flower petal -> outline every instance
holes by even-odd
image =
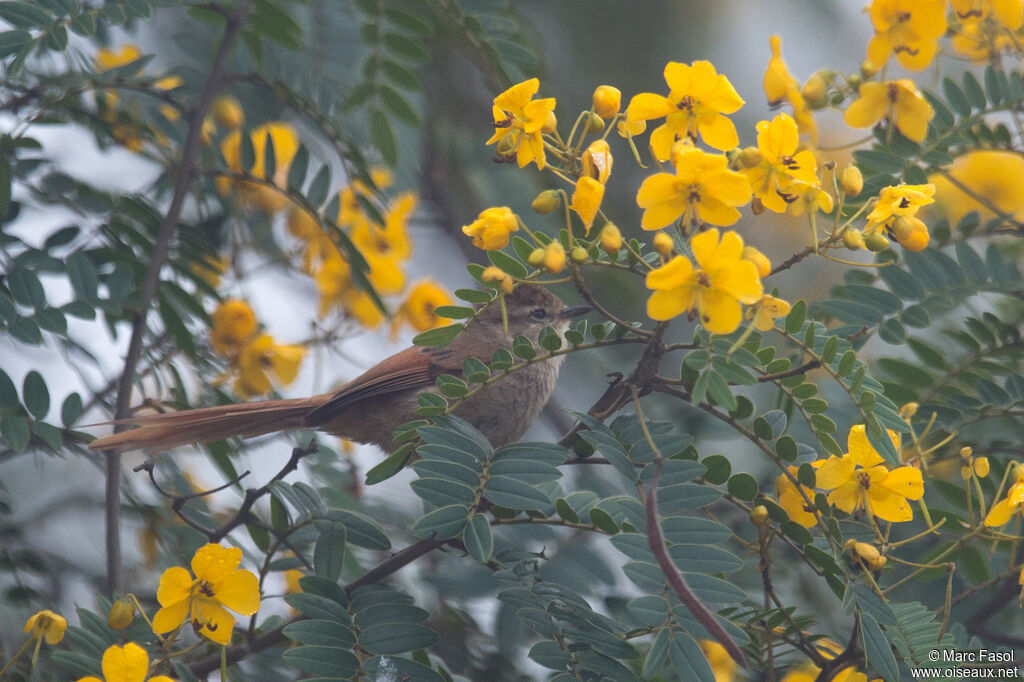
[[[181,567],[173,567],[164,571],[161,577],[157,593],[158,602],[163,606],[168,606],[186,599],[190,596],[193,579],[187,570]]]
[[[124,647],[112,646],[105,651],[102,658],[102,668],[106,682],[144,682],[148,671],[149,663],[148,655],[144,649],[133,642],[129,642]]]
[[[911,521],[913,517],[912,510],[907,501],[907,499],[897,495],[887,493],[883,496],[876,497],[873,493],[870,497],[870,512],[876,516],[886,521],[895,522],[900,522]]]
[[[714,148],[722,151],[726,151],[736,148],[740,142],[734,123],[723,115],[718,113],[708,116],[702,116],[698,121],[698,130],[705,143]]]
[[[678,255],[663,266],[651,271],[646,274],[645,284],[648,289],[660,290],[665,291],[677,288],[690,282],[693,272],[693,266],[689,259],[684,256]]]
[[[725,291],[717,288],[703,289],[697,297],[697,308],[700,319],[704,327],[710,332],[716,334],[729,334],[738,328],[742,319],[742,312],[739,302]]]
[[[249,616],[257,612],[260,605],[260,592],[258,578],[250,571],[242,569],[236,571],[214,586],[214,597],[221,603],[228,608],[243,615]]]
[[[921,499],[923,495],[923,480],[921,471],[913,467],[903,466],[893,470],[880,482],[875,484],[896,495],[913,500]]]
[[[676,111],[676,107],[666,97],[652,93],[640,93],[632,97],[626,111],[627,121],[648,120],[665,116]]]
[[[157,611],[153,619],[153,629],[156,634],[163,634],[172,631],[184,622],[189,617],[190,601],[185,599],[164,607]]]
[[[198,549],[191,562],[191,568],[197,579],[205,580],[211,583],[219,582],[227,575],[237,569],[242,559],[242,550],[235,547],[223,547],[219,544],[210,543]],[[271,338],[267,344],[272,350],[273,342]]]
[[[838,488],[852,479],[855,468],[854,462],[848,455],[841,457],[831,456],[818,467],[816,473],[816,486],[822,489],[829,490]]]
[[[224,607],[214,603],[198,603],[194,616],[199,622],[198,633],[219,644],[229,644],[234,626],[234,618]]]
[[[662,321],[668,320],[690,311],[694,308],[695,288],[684,286],[669,290],[661,290],[653,292],[647,302],[647,315],[655,320]]]
[[[495,106],[507,111],[513,111],[521,109],[526,106],[539,89],[539,78],[533,78],[512,86],[494,99]]]

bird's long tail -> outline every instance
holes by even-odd
[[[89,445],[90,449],[119,453],[137,449],[160,451],[195,442],[211,442],[236,436],[251,437],[282,430],[303,428],[305,415],[326,401],[331,393],[307,398],[253,402],[139,416],[119,421],[123,423],[133,424],[137,427],[94,440]]]

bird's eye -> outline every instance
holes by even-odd
[[[546,315],[546,311],[542,308],[538,308],[531,310],[529,314],[532,319],[537,320],[541,320],[545,319]]]

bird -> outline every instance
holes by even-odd
[[[473,318],[451,343],[441,348],[414,346],[392,355],[335,391],[304,398],[258,401],[129,417],[114,423],[134,424],[135,428],[95,439],[89,445],[90,450],[120,453],[134,450],[163,451],[192,443],[206,443],[234,437],[253,437],[279,431],[306,429],[323,431],[357,442],[377,445],[390,453],[397,445],[392,435],[396,427],[420,418],[416,411],[421,393],[436,391],[436,378],[443,373],[461,377],[466,358],[476,358],[487,364],[499,349],[510,349],[513,340],[522,335],[534,341],[545,326],[564,334],[571,320],[593,309],[588,306],[568,306],[541,285],[521,283],[510,293],[504,294],[507,328],[499,305],[493,302]],[[479,430],[495,448],[514,442],[523,436],[552,394],[564,354],[530,364],[482,387],[454,408],[453,413]]]

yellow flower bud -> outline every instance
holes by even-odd
[[[899,415],[904,419],[909,419],[915,416],[919,408],[919,404],[916,402],[908,402],[899,408]]]
[[[962,479],[966,481],[970,479],[971,475],[972,467],[968,464],[962,464],[960,470],[960,474]]]
[[[756,147],[750,146],[742,149],[736,157],[736,162],[739,168],[752,168],[760,164],[762,160],[762,156],[760,150]]]
[[[959,456],[964,459],[969,459],[973,454],[973,449],[969,446],[963,446],[959,452]]]
[[[843,232],[842,237],[845,247],[851,250],[857,250],[865,248],[865,240],[862,232],[855,229],[849,228]]]
[[[221,127],[229,131],[240,128],[244,120],[244,113],[239,102],[235,97],[228,95],[223,95],[216,98],[211,105],[211,113],[215,122]]]
[[[496,266],[488,266],[481,275],[481,279],[485,282],[493,282],[498,284],[505,293],[511,293],[514,287],[514,282],[510,275],[509,275]]]
[[[869,568],[874,571],[878,571],[882,569],[887,562],[887,557],[881,554],[877,559],[869,561],[865,560]]]
[[[881,555],[878,549],[873,545],[863,542],[855,541],[853,547],[853,554],[868,563],[876,562],[880,559]]]
[[[553,111],[548,111],[545,122],[541,129],[541,132],[547,134],[553,133],[557,128],[557,118]],[[507,137],[513,137],[512,135]]]
[[[605,126],[603,119],[595,113],[588,113],[586,120],[586,129],[588,133],[598,134],[602,132]]]
[[[825,106],[827,102],[827,82],[821,75],[815,74],[808,79],[801,90],[801,95],[807,104],[812,109],[819,109]]]
[[[873,77],[878,71],[878,67],[874,63],[869,60],[864,60],[860,66],[860,74],[863,79],[868,79]]]
[[[133,603],[130,599],[122,597],[112,604],[108,617],[108,626],[115,630],[123,630],[130,626],[133,620],[135,611],[135,607]]]
[[[762,278],[768,277],[771,273],[771,262],[765,255],[756,248],[752,246],[747,245],[743,247],[742,258],[754,264],[758,271],[758,275]]]
[[[539,267],[543,264],[545,255],[545,248],[539,247],[533,250],[529,255],[527,259],[528,264],[534,267]]]
[[[538,214],[547,214],[552,212],[560,206],[561,202],[561,196],[558,191],[549,189],[543,191],[537,195],[531,204],[531,208]]]
[[[673,252],[674,244],[671,236],[664,232],[659,231],[653,238],[653,247],[662,257],[668,257]]]
[[[974,462],[974,470],[977,476],[981,478],[987,477],[990,472],[990,464],[988,458],[983,456],[978,458]]]
[[[617,226],[610,222],[605,224],[601,232],[599,237],[601,248],[610,255],[617,254],[623,245],[623,238]]]
[[[216,127],[211,116],[206,116],[201,124],[200,137],[200,142],[202,146],[211,146],[216,130]]]
[[[758,197],[754,197],[751,201],[751,210],[752,214],[756,216],[764,213],[766,209],[763,203]]]
[[[844,551],[852,551],[857,541],[851,538],[845,541],[843,547]]]
[[[860,86],[863,82],[863,79],[859,73],[855,74],[849,74],[847,77],[847,82],[853,90],[858,90]]]
[[[864,242],[867,249],[873,252],[879,252],[885,250],[890,245],[890,240],[880,233],[873,233],[864,237]]]
[[[581,246],[577,246],[572,249],[570,256],[571,260],[575,263],[580,264],[586,262],[588,257],[587,250]]]
[[[768,509],[763,505],[756,505],[751,511],[749,515],[750,520],[755,526],[762,527],[768,523],[769,517]]]
[[[621,104],[621,93],[619,89],[608,85],[600,85],[595,90],[593,94],[592,101],[594,112],[603,119],[609,119],[615,116],[619,112]]]
[[[861,172],[857,166],[853,165],[848,165],[844,170],[841,176],[840,184],[845,195],[849,197],[854,197],[860,194],[863,188],[863,177]]]
[[[919,219],[913,216],[900,215],[894,219],[891,229],[892,233],[903,248],[913,252],[917,252],[923,250],[929,242],[930,238],[926,225]]]
[[[561,243],[556,240],[552,240],[545,249],[543,260],[544,266],[548,273],[552,274],[556,274],[560,272],[565,268],[566,260],[566,253]]]

